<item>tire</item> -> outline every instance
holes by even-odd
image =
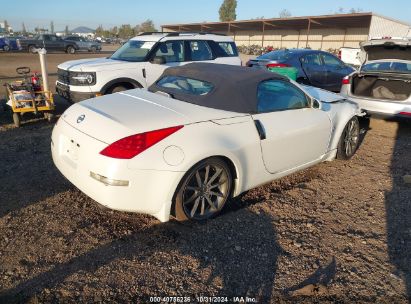
[[[13,112],[13,120],[14,124],[17,128],[21,126],[21,124],[20,115],[17,113]]]
[[[53,113],[49,112],[44,112],[44,118],[47,119],[48,122],[51,123],[54,121],[55,115]]]
[[[28,51],[33,54],[37,53],[36,52],[36,47],[34,45],[30,45],[28,48]]]
[[[7,45],[6,44],[3,48],[3,49],[5,52],[9,52],[10,51],[10,47]]]
[[[360,127],[358,119],[355,115],[354,117],[349,120],[344,128],[338,144],[337,151],[337,159],[347,160],[351,158],[355,153],[358,148],[360,140]]]
[[[126,87],[122,85],[119,85],[114,87],[110,90],[110,94],[119,92],[128,90],[128,88],[126,88]]]
[[[178,221],[201,221],[210,219],[218,215],[224,207],[231,195],[231,191],[233,183],[232,175],[229,167],[226,162],[218,158],[209,158],[200,162],[188,171],[181,181],[176,191],[174,202],[174,210],[175,216]]]
[[[97,50],[95,46],[93,46],[90,48],[90,52],[95,53]]]
[[[72,46],[68,46],[66,50],[67,53],[70,54],[75,54],[76,51],[74,47]]]

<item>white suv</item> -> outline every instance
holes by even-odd
[[[165,69],[169,67],[182,65],[191,62],[197,61],[218,63],[234,65],[241,65],[241,61],[235,44],[231,37],[222,35],[199,33],[143,33],[131,39],[117,50],[114,54],[107,58],[99,58],[68,61],[58,65],[58,79],[56,83],[56,90],[59,95],[72,102],[76,102],[97,96],[135,88],[147,87],[157,80]]]

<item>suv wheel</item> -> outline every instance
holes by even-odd
[[[36,47],[34,45],[30,45],[28,49],[30,53],[35,54],[36,52]]]
[[[3,48],[4,51],[6,52],[10,51],[10,47],[7,45],[6,44]]]
[[[90,52],[95,53],[97,49],[95,48],[97,47],[93,46],[90,48]]]
[[[122,85],[119,85],[114,87],[110,90],[110,94],[119,92],[128,90],[128,88],[126,88],[126,87]]]
[[[75,52],[75,48],[72,46],[68,46],[66,52],[70,54],[74,54]]]

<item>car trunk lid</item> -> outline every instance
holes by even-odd
[[[371,40],[361,43],[361,50],[367,55],[363,59],[363,64],[368,61],[389,59],[406,60],[411,61],[411,40],[407,39],[382,39],[380,40]]]
[[[65,111],[62,118],[73,127],[86,134],[102,142],[109,144],[124,137],[144,132],[204,121],[245,115],[221,110],[211,109],[190,104],[154,93],[148,92],[144,89],[136,89],[91,99],[75,104]]]

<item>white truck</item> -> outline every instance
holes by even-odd
[[[354,67],[358,67],[362,64],[361,59],[361,49],[359,48],[342,47],[339,51],[338,56],[343,62],[350,65]]]
[[[143,33],[131,39],[118,49],[114,54],[107,58],[87,59],[68,61],[58,65],[58,78],[56,84],[56,90],[59,95],[72,102],[76,102],[98,96],[136,88],[145,88],[155,82],[166,68],[199,61],[235,65],[242,65],[235,43],[231,37],[223,35],[200,33],[176,33]]]

